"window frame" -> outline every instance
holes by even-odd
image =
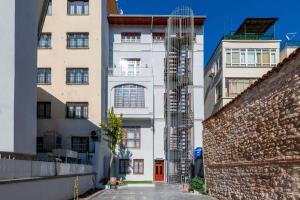
[[[144,159],[133,159],[133,165],[132,166],[133,170],[133,174],[136,175],[144,175],[144,165],[145,167],[144,163]],[[136,161],[138,164],[138,170],[136,173],[135,169],[135,165]],[[142,163],[143,169],[142,167],[142,172],[140,172],[140,164]]]
[[[153,32],[152,35],[152,42],[155,43],[164,43],[165,41],[165,33],[163,32]],[[161,37],[162,39],[157,40],[157,37]]]
[[[89,106],[88,102],[67,102],[66,105],[66,118],[69,119],[88,119],[89,117],[88,118],[89,112]],[[80,107],[80,117],[76,117],[76,107]],[[70,117],[69,113],[70,115],[70,109],[71,105],[73,108],[72,114]],[[84,110],[86,106],[86,117],[84,114],[85,111]]]
[[[126,126],[124,127],[123,128],[123,129],[125,133],[124,132],[124,137],[122,141],[122,145],[126,148],[131,149],[141,149],[141,127],[137,126]],[[128,133],[126,133],[130,130],[134,130],[134,138],[132,139],[128,139]],[[128,147],[128,141],[133,141],[134,145],[134,147]],[[136,145],[137,143],[138,141],[138,145]]]
[[[89,32],[67,32],[67,41],[66,39],[67,45],[67,49],[89,49],[90,47],[89,36],[90,36]],[[73,46],[71,42],[73,40],[75,41],[73,41],[75,45]],[[77,37],[81,36],[80,37],[80,38]],[[80,44],[81,42],[81,45],[78,44]],[[86,44],[87,42],[87,46]],[[84,37],[81,37],[82,36]],[[79,42],[80,40],[80,43]]]
[[[52,49],[52,33],[48,32],[43,32],[45,33],[41,33],[40,37],[37,39],[39,39],[38,42],[38,49]],[[47,35],[47,39],[45,41],[45,45],[42,46],[41,43],[41,39],[43,39],[41,38],[46,39],[42,37],[45,35]]]
[[[249,67],[252,68],[270,68],[277,64],[278,60],[277,55],[277,50],[274,48],[247,48],[233,49],[227,48],[226,50],[225,48],[226,60],[226,67],[229,68]],[[235,53],[239,53],[239,58],[240,62],[238,63],[233,63],[233,54],[237,54]],[[250,63],[250,55],[255,57],[251,60],[254,62]],[[245,56],[245,62],[242,62],[242,58],[244,54]],[[274,56],[275,62],[272,62],[272,56]],[[270,62],[268,62],[264,63],[264,58]],[[264,55],[268,55],[265,58]]]
[[[141,43],[141,34],[142,36],[141,32],[122,32],[121,35],[121,43]],[[129,36],[133,38],[125,38]]]
[[[216,85],[215,92],[215,102],[219,102],[218,101],[223,98],[223,90],[222,86],[223,84],[221,79]]]
[[[228,77],[230,78],[225,78],[225,97],[229,98],[233,98],[239,95],[240,94],[253,84],[258,78],[246,78],[232,77]],[[236,82],[232,82],[236,84],[236,92],[234,94],[230,89],[230,81],[234,81]],[[243,90],[241,91],[237,91],[238,90],[237,87],[238,87],[237,84],[243,84]],[[246,86],[248,87],[244,87],[247,83],[250,83]]]
[[[45,101],[38,101],[37,104],[37,118],[40,119],[51,119],[51,111],[52,107],[51,102]],[[40,115],[39,106],[39,105],[43,105],[43,115]],[[49,113],[46,112],[49,111]],[[48,108],[46,107],[49,106]]]
[[[89,143],[90,145],[89,137],[85,136],[72,136],[71,139],[71,146],[72,151],[74,151],[78,153],[88,153],[90,152]],[[74,141],[75,139],[79,139],[79,143],[77,144],[73,144],[75,143]],[[84,144],[83,141],[83,140],[86,140]],[[85,148],[82,148],[83,147]]]
[[[52,16],[53,9],[52,0],[49,0],[48,7],[47,6],[47,11],[46,15],[48,16]],[[50,7],[50,11],[49,9]]]
[[[69,67],[71,68],[66,68],[66,84],[69,85],[89,85],[89,68],[79,68]],[[74,75],[74,82],[71,82],[71,78],[69,77],[71,77],[70,73],[72,73],[69,71],[73,71]],[[77,78],[77,74],[78,76],[77,71],[81,71],[80,73],[81,81],[79,82]],[[87,80],[85,83],[85,76],[87,73]]]
[[[114,87],[114,107],[117,108],[145,108],[145,87],[137,84],[121,84],[123,85],[118,85]],[[134,94],[135,92],[135,96],[130,94]],[[132,88],[133,86],[137,88]],[[127,104],[128,106],[126,107],[125,105]]]
[[[90,1],[88,0],[67,0],[67,15],[70,16],[89,16],[90,10]],[[70,11],[70,5],[73,1],[75,4],[75,2],[79,3],[79,1],[82,5],[81,6],[82,11],[81,14],[79,14],[76,12],[75,11],[77,7],[77,4],[74,8],[74,14],[71,14]],[[87,8],[87,13],[85,13],[85,2],[87,2],[88,10]]]
[[[125,174],[123,175],[129,174],[131,173],[130,166],[130,159],[125,158],[121,158],[120,160],[119,158],[119,174]],[[123,169],[122,168],[122,162],[126,162],[124,163],[124,167],[126,168],[127,165],[127,169]]]
[[[47,67],[45,68],[37,68],[37,84],[40,85],[51,85],[52,83],[52,69]],[[39,71],[42,70],[43,70],[44,77],[44,81],[43,82],[39,82],[40,78],[39,77]],[[48,71],[51,73],[46,73],[46,71]],[[47,80],[50,80],[48,83]]]

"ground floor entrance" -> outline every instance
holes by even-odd
[[[154,177],[155,181],[164,181],[164,160],[155,160],[154,163],[155,161],[154,166]]]

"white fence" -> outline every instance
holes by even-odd
[[[16,160],[0,159],[0,180],[15,179],[34,177],[45,177],[59,175],[85,174],[89,173],[93,173],[93,167],[90,165],[74,164],[64,163],[44,162],[38,161],[20,160]]]

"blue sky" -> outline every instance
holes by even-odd
[[[285,33],[298,32],[296,39],[300,41],[300,0],[119,0],[119,6],[121,7],[125,14],[170,14],[177,6],[184,5],[190,6],[194,11],[195,15],[203,15],[207,16],[207,20],[205,24],[205,50],[204,54],[205,64],[210,57],[220,39],[223,34],[232,30],[236,30],[242,22],[245,17],[278,17],[279,19],[276,25],[276,39],[285,40]]]

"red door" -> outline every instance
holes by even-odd
[[[155,166],[154,164],[155,170],[154,168],[155,174],[155,181],[164,181],[164,161],[158,160],[160,161],[155,161]]]

